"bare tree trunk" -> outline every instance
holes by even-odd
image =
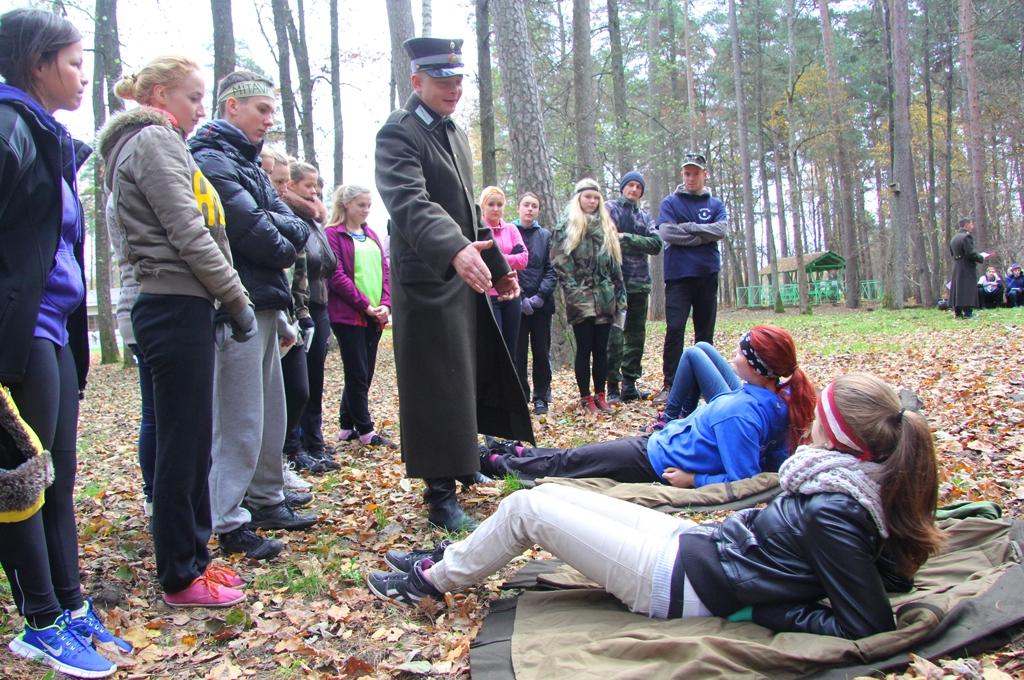
[[[844,255],[847,262],[844,277],[846,304],[849,308],[859,308],[859,257],[854,220],[853,191],[854,172],[852,154],[844,131],[851,126],[846,114],[846,94],[840,82],[828,5],[828,0],[820,0],[819,5],[828,84],[829,102],[836,148],[837,166],[839,186],[839,213]]]
[[[964,79],[966,83],[967,142],[968,158],[971,170],[973,183],[974,225],[974,236],[980,251],[989,245],[989,239],[985,195],[985,166],[977,64],[975,53],[975,19],[973,5],[973,0],[960,0],[960,17],[961,57]]]
[[[339,19],[338,0],[330,0],[329,9],[331,28],[331,78],[332,112],[334,124],[333,133],[333,185],[337,186],[343,184],[344,156],[344,135],[341,96]]]
[[[540,94],[533,63],[532,48],[527,30],[526,12],[523,4],[517,0],[491,0],[495,30],[497,52],[502,75],[503,90],[509,122],[510,155],[513,163],[517,188],[520,192],[530,190],[540,197],[540,223],[550,229],[556,225],[558,211],[540,101]],[[564,301],[560,292],[556,292],[556,313],[552,330],[552,359],[556,365],[567,365],[574,352],[573,340],[565,315]]]
[[[409,74],[409,60],[403,48],[404,41],[413,37],[415,31],[410,0],[386,0],[391,48],[391,83],[392,91],[397,97],[397,102],[393,96],[390,106],[393,109],[402,106],[411,94],[412,90]]]
[[[214,60],[214,79],[213,77],[211,116],[215,115],[219,93],[218,88],[219,81],[228,74],[235,70],[236,62],[235,40],[233,30],[232,7],[231,0],[211,0],[211,6],[213,22]]]
[[[757,73],[755,79],[755,96],[757,145],[759,160],[758,164],[761,187],[761,196],[763,204],[763,215],[765,227],[765,246],[770,267],[770,277],[772,305],[777,313],[784,313],[784,307],[781,300],[777,253],[774,236],[774,228],[768,182],[768,175],[764,137],[764,125],[763,116],[764,106],[763,97],[764,67],[762,33],[762,7],[761,0],[757,0],[755,5],[756,36],[755,41],[758,46],[757,59]],[[781,216],[782,208],[780,203],[779,210]]]
[[[290,9],[287,10],[287,27],[298,75],[301,105],[300,116],[300,131],[303,143],[304,161],[318,167],[315,149],[315,132],[313,124],[313,83],[310,67],[306,36],[305,23],[304,0],[297,0],[298,27],[294,20]]]
[[[573,65],[574,119],[576,146],[575,178],[591,177],[600,180],[596,135],[596,101],[593,93],[590,24],[590,0],[573,0]]]
[[[788,71],[786,101],[788,168],[789,183],[793,228],[793,243],[796,260],[796,273],[799,295],[799,306],[801,313],[810,313],[808,283],[804,262],[802,204],[794,120],[795,113],[793,104],[796,82],[796,61],[795,38],[796,5],[794,0],[787,0],[786,20],[787,28],[787,37]]]
[[[778,136],[778,131],[772,128],[772,137],[773,175],[775,184],[776,202],[778,207],[780,246],[780,257],[788,257],[790,252],[787,219],[786,215],[783,182],[782,159],[782,141]]]
[[[661,176],[658,160],[662,155],[658,140],[663,134],[658,125],[658,96],[660,29],[659,12],[660,14],[659,0],[646,0],[648,70],[647,79],[648,141],[648,185],[653,195],[652,215],[655,220],[659,220],[660,200],[660,192],[667,188],[670,180]],[[660,254],[649,257],[652,281],[652,287],[649,306],[649,319],[661,320],[665,318],[664,261]]]
[[[100,338],[101,360],[103,364],[115,363],[121,360],[115,334],[114,313],[110,294],[111,284],[111,247],[105,219],[105,196],[103,180],[102,163],[97,161],[94,166],[93,189],[94,194],[95,286],[98,313],[97,324]],[[112,54],[112,46],[117,46],[116,0],[96,0],[93,88],[92,92],[95,129],[101,128],[106,120],[106,94],[105,85],[107,76],[115,68],[120,71],[119,55]]]
[[[947,8],[946,19],[947,38],[946,43],[945,110],[946,117],[945,134],[944,183],[944,243],[948,244],[953,235],[952,194],[953,135],[954,105],[954,54],[952,37],[954,29],[954,20],[952,8]],[[952,261],[948,254],[948,249],[944,249],[944,272],[951,272]]]
[[[750,173],[750,150],[748,144],[747,120],[743,86],[743,66],[735,0],[728,0],[729,28],[732,45],[732,53],[735,90],[735,102],[742,188],[742,197],[745,243],[745,255],[746,285],[751,286],[758,284],[758,261],[756,247],[756,230],[753,207],[752,183]]]
[[[936,298],[942,296],[942,260],[938,237],[936,171],[933,110],[931,37],[928,0],[919,0],[923,15],[924,32],[923,39],[923,77],[925,88],[926,110],[926,124],[928,187],[928,225],[932,278],[932,287]]]
[[[422,27],[421,36],[428,37],[432,36],[432,0],[421,0],[421,11]]]
[[[493,91],[490,44],[489,0],[476,0],[476,27],[477,55],[479,78],[479,107],[481,140],[482,180],[484,186],[491,186],[497,184],[496,152]]]
[[[278,52],[279,84],[281,95],[282,113],[285,129],[286,152],[291,156],[298,156],[299,151],[298,134],[295,116],[296,105],[291,77],[291,56],[288,39],[288,25],[290,17],[290,10],[286,0],[271,0],[271,4]]]
[[[618,11],[618,0],[607,0],[608,23],[613,89],[613,99],[615,122],[616,175],[620,177],[633,168],[626,139],[627,119],[627,110],[626,91],[621,33]]]
[[[684,60],[686,64],[687,99],[688,121],[688,139],[690,151],[696,151],[697,147],[696,131],[698,127],[693,67],[692,69],[690,42],[689,9],[689,0],[683,0]]]
[[[922,305],[930,307],[934,302],[923,233],[920,225],[917,186],[913,161],[912,134],[910,123],[910,82],[909,17],[908,0],[892,0],[892,34],[894,65],[894,124],[895,128],[894,173],[897,184],[894,188],[900,224],[900,240],[911,237],[913,265],[916,283],[919,288],[918,300]],[[893,300],[897,308],[902,308],[904,299]],[[905,254],[905,241],[902,247]]]

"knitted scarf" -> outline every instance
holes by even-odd
[[[835,450],[815,448],[807,445],[798,447],[779,469],[780,484],[785,493],[792,495],[800,494],[807,495],[830,492],[844,494],[855,500],[868,511],[883,538],[889,537],[880,495],[880,481],[882,473],[882,464],[859,460],[853,455]]]

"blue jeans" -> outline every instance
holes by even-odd
[[[707,402],[722,392],[734,390],[740,387],[741,382],[729,362],[711,345],[705,342],[699,342],[684,351],[677,368],[664,414],[670,419],[682,418],[687,416],[695,410],[702,395]]]

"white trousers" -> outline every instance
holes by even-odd
[[[649,614],[655,568],[663,554],[677,546],[679,533],[695,523],[634,504],[595,493],[557,484],[543,484],[531,490],[517,491],[502,501],[497,511],[466,538],[448,547],[443,560],[429,569],[429,578],[440,591],[452,591],[479,583],[536,543],[603,587],[634,612]]]

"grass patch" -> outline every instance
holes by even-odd
[[[503,477],[501,491],[502,495],[508,495],[516,491],[523,489],[524,487],[518,475],[513,472],[509,472]]]
[[[96,499],[106,490],[106,484],[96,480],[92,480],[80,488],[78,495]]]
[[[361,566],[358,560],[353,558],[346,558],[335,563],[330,571],[343,582],[350,583],[356,586],[361,586],[364,582],[364,578]]]
[[[304,574],[297,566],[289,565],[284,567],[268,571],[257,576],[253,581],[254,590],[279,590],[283,588],[289,593],[302,595],[308,598],[321,596],[327,589],[327,582],[318,574]]]
[[[376,527],[378,531],[382,531],[388,526],[388,519],[387,514],[383,507],[378,505],[374,508],[374,512]]]

